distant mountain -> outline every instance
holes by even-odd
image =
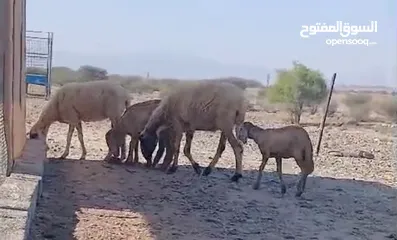
[[[380,86],[375,85],[371,86],[353,85],[345,85],[341,84],[337,86],[336,85],[335,90],[340,91],[344,91],[348,92],[352,91],[361,92],[386,92],[390,93],[394,91],[397,91],[397,89],[392,87]]]
[[[267,74],[274,71],[265,67],[224,64],[216,61],[195,56],[178,54],[146,53],[138,53],[114,56],[108,55],[87,55],[75,53],[58,51],[54,53],[53,66],[67,66],[76,69],[80,66],[87,64],[104,68],[111,74],[136,75],[140,75],[145,76],[148,71],[151,77],[167,78],[192,79],[215,78],[231,76],[257,80],[265,84]]]
[[[138,75],[145,76],[148,71],[151,77],[156,78],[176,78],[184,80],[229,77],[237,77],[256,80],[266,85],[267,74],[271,74],[271,84],[275,79],[275,69],[271,69],[266,66],[254,66],[230,64],[225,64],[212,59],[203,58],[198,56],[174,53],[150,52],[140,52],[122,55],[88,54],[60,51],[55,51],[54,54],[53,66],[65,66],[76,69],[83,65],[92,65],[106,69],[110,74],[133,75]],[[382,68],[375,67],[361,72],[357,72],[350,70],[352,72],[338,72],[335,88],[338,90],[346,90],[354,88],[364,87],[367,90],[374,89],[384,91],[384,87],[370,86],[375,83],[383,85],[396,86],[395,81],[390,79],[397,79],[396,73],[387,71]],[[332,74],[327,74],[327,79]]]

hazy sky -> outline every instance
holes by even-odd
[[[331,76],[334,71],[338,72],[342,82],[360,84],[389,85],[396,86],[397,34],[397,0],[352,0],[348,1],[288,0],[273,1],[257,0],[242,1],[232,0],[169,0],[165,1],[155,0],[67,0],[27,0],[27,29],[32,30],[54,31],[54,64],[62,63],[61,53],[75,54],[78,61],[79,56],[109,56],[109,61],[102,63],[103,67],[112,69],[112,57],[148,54],[152,56],[170,56],[170,63],[175,56],[182,58],[188,56],[215,61],[225,65],[271,69],[289,67],[293,60],[298,60],[310,67],[321,70],[326,76]],[[325,44],[326,38],[340,38],[339,33],[322,33],[307,39],[302,39],[299,34],[302,25],[313,25],[317,22],[333,24],[337,21],[347,22],[351,25],[369,25],[371,20],[378,22],[378,31],[374,33],[361,33],[355,38],[367,38],[378,43],[369,47],[358,45],[341,45],[332,47]],[[128,73],[128,66],[121,70]]]

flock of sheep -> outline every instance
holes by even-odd
[[[138,163],[138,141],[141,146],[141,152],[147,163],[147,167],[155,168],[166,151],[160,170],[170,173],[177,171],[180,145],[183,133],[185,133],[186,140],[183,152],[190,162],[195,172],[200,175],[209,175],[221,156],[228,141],[232,148],[235,156],[235,172],[231,180],[237,182],[242,176],[243,144],[247,143],[248,138],[256,142],[262,155],[262,160],[257,179],[253,186],[254,190],[259,188],[263,170],[269,158],[275,158],[282,194],[287,191],[282,176],[282,158],[294,158],[301,170],[300,177],[297,186],[296,196],[299,197],[304,192],[307,177],[314,169],[312,144],[308,134],[303,128],[295,125],[271,129],[263,129],[250,122],[244,122],[248,104],[243,90],[232,84],[212,81],[205,81],[188,84],[175,88],[165,98],[146,101],[131,105],[129,92],[119,84],[107,80],[81,83],[70,83],[65,85],[58,90],[44,108],[39,118],[29,131],[30,138],[46,137],[51,124],[57,121],[69,125],[65,150],[60,159],[68,156],[73,132],[76,127],[82,151],[81,159],[85,159],[87,153],[83,138],[82,122],[98,121],[106,119],[110,119],[111,127],[104,137],[109,149],[104,161],[111,162]],[[193,158],[191,152],[191,146],[194,134],[197,131],[221,131],[219,142],[216,152],[209,165],[203,170]],[[130,136],[129,152],[127,158],[125,140],[126,135]],[[152,155],[158,145],[156,155],[152,162]]]

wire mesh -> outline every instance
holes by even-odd
[[[52,59],[52,55],[53,33],[49,32],[33,31],[26,31],[26,56],[25,61],[27,73],[26,79],[26,83],[36,85],[45,86],[45,96],[47,100],[51,93],[51,77]]]
[[[42,70],[42,74],[47,73],[48,68],[48,64],[49,58],[51,54],[51,49],[49,48],[51,39],[51,33],[44,32],[30,31],[26,31],[26,68],[38,68]]]

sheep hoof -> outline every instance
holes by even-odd
[[[171,166],[167,171],[166,173],[168,174],[172,174],[176,172],[178,167],[176,166]]]
[[[193,163],[195,164],[192,164],[194,170],[199,176],[201,173],[201,168],[199,164],[197,163]]]
[[[202,174],[204,176],[208,176],[212,171],[212,167],[211,169],[208,165],[204,170]]]
[[[81,160],[85,160],[86,157],[84,156],[82,156],[78,159]]]
[[[242,178],[242,174],[238,173],[236,173],[232,176],[231,181],[234,182],[238,182],[239,179]]]
[[[286,192],[286,187],[287,186],[283,185],[281,187],[281,193],[283,196]]]
[[[252,187],[254,190],[258,190],[260,186],[260,184],[259,183],[255,183]]]
[[[296,191],[295,197],[301,197],[301,196],[303,192],[302,191],[298,191],[297,193]]]

